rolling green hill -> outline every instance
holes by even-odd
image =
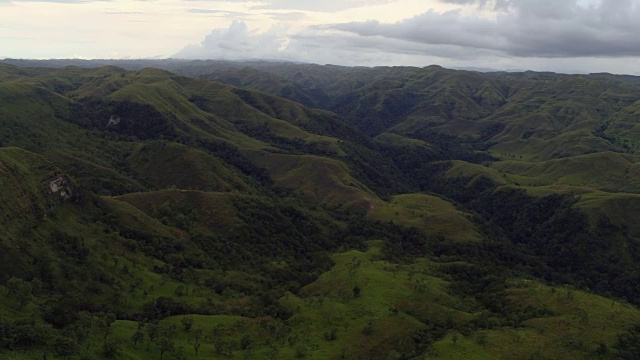
[[[226,359],[444,359],[461,358],[494,359],[632,359],[638,354],[640,241],[637,171],[637,118],[640,84],[637,78],[604,74],[568,75],[545,73],[481,73],[449,70],[437,66],[360,68],[262,62],[168,61],[4,61],[0,72],[0,358],[95,359]]]

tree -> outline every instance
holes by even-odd
[[[12,296],[18,301],[20,305],[20,310],[33,298],[32,291],[32,285],[29,283],[21,279],[13,277],[7,281],[6,285],[8,289],[8,296]]]
[[[134,343],[134,347],[136,347],[138,342],[142,342],[143,341],[145,336],[143,332],[140,330],[136,330],[136,332],[132,335],[131,339]]]
[[[194,346],[195,354],[196,358],[198,355],[199,349],[201,345],[199,338],[196,338],[193,345]]]
[[[175,324],[167,327],[158,327],[157,336],[156,342],[162,359],[164,353],[169,351],[173,351],[175,347],[175,344],[173,340],[175,337],[177,332]]]
[[[194,344],[193,344],[195,352],[196,358],[198,355],[199,349],[201,345],[201,341],[200,341],[203,334],[203,332],[202,328],[198,327],[197,329],[196,327],[192,333],[194,338]]]
[[[14,325],[10,319],[4,317],[0,317],[0,348],[4,348],[11,349],[15,342],[15,337],[13,333],[13,329]]]
[[[119,344],[116,339],[107,339],[103,344],[102,349],[102,353],[105,357],[110,358],[114,358],[118,357],[121,351]]]
[[[247,334],[245,334],[241,339],[240,343],[241,349],[245,350],[251,347],[251,337]]]
[[[181,323],[185,332],[189,332],[193,324],[193,317],[187,316],[186,316],[181,319]]]
[[[104,339],[106,340],[111,331],[111,326],[116,320],[116,315],[111,312],[109,312],[102,317],[101,322],[100,324],[104,332]]]
[[[177,286],[174,292],[176,296],[180,297],[187,294],[187,289],[184,285],[181,285]]]
[[[159,326],[157,323],[153,322],[149,323],[146,327],[147,336],[149,340],[147,350],[149,350],[150,344],[152,342],[158,337],[159,331]]]
[[[86,341],[91,331],[92,325],[93,320],[91,314],[85,311],[81,311],[76,314],[77,319],[74,325],[73,329],[74,335],[76,339],[79,344],[84,344]]]
[[[353,287],[353,294],[355,298],[356,298],[360,297],[361,293],[361,288],[357,285]]]
[[[64,297],[62,296],[54,295],[48,298],[41,306],[44,320],[58,328],[66,327],[72,324],[77,320],[76,317],[80,310],[80,294],[70,294]]]
[[[332,328],[331,330],[324,333],[324,336],[325,340],[329,341],[333,341],[337,340],[338,336],[337,335],[337,330],[336,328]]]
[[[24,280],[17,278],[13,277],[8,280],[7,281],[6,286],[8,290],[7,292],[7,296],[11,296],[15,294],[15,289],[19,286],[21,282],[24,282]]]
[[[158,347],[160,352],[160,359],[162,359],[164,354],[168,351],[170,351],[174,350],[175,346],[174,341],[170,338],[164,335],[161,335],[157,340]]]
[[[66,359],[70,358],[77,353],[77,344],[75,340],[67,337],[56,337],[51,340],[50,346],[53,351],[59,358]]]
[[[217,354],[227,356],[231,354],[230,344],[228,342],[221,338],[216,338],[214,341],[214,346]]]
[[[203,329],[199,327],[196,327],[192,333],[195,340],[196,341],[200,341],[201,338],[203,334]]]

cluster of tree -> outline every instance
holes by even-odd
[[[617,359],[626,360],[635,360],[640,359],[640,325],[634,325],[625,332],[618,335],[617,341],[610,350],[605,344],[600,344],[597,351],[601,356],[612,355]]]
[[[468,138],[449,135],[435,131],[429,128],[422,128],[412,133],[411,137],[422,140],[436,147],[440,152],[441,160],[460,160],[479,164],[491,162],[497,159],[485,151],[494,144],[482,139]],[[483,136],[488,137],[492,136],[495,125],[484,130]],[[500,125],[496,127],[500,130]]]
[[[186,145],[195,145],[207,151],[221,159],[227,164],[239,170],[240,174],[245,174],[243,180],[247,180],[248,183],[253,184],[263,192],[268,192],[273,183],[268,173],[265,169],[258,167],[241,154],[236,146],[227,142],[216,142],[206,139],[191,139],[185,142]]]
[[[612,295],[637,304],[639,294],[633,275],[639,270],[636,254],[630,254],[631,259],[614,256],[618,249],[613,246],[612,238],[633,247],[637,242],[612,225],[593,227],[584,213],[574,207],[576,200],[572,195],[551,195],[539,198],[528,195],[524,190],[511,188],[498,188],[497,184],[484,177],[473,179],[460,177],[431,183],[431,189],[456,201],[477,214],[476,223],[480,224],[490,241],[474,245],[451,244],[438,246],[436,255],[463,258],[485,266],[499,266],[502,273],[516,272],[521,275],[532,276],[556,283],[572,285],[606,295]]]
[[[414,111],[415,107],[420,100],[420,96],[413,92],[402,89],[395,89],[388,91],[378,91],[372,90],[365,92],[354,92],[347,94],[335,100],[331,106],[332,110],[345,117],[352,124],[368,135],[377,135],[396,124],[400,123],[407,115]]]
[[[309,142],[299,138],[290,138],[279,136],[273,133],[268,124],[263,124],[254,126],[245,124],[239,124],[235,126],[242,132],[255,139],[261,140],[277,147],[279,152],[290,154],[309,154],[321,156],[336,156],[333,152],[327,149],[322,149],[317,143]]]
[[[123,139],[142,140],[162,138],[169,139],[176,139],[180,133],[173,121],[150,105],[124,101],[106,100],[94,97],[89,97],[77,101],[72,104],[68,121],[88,129],[105,132],[109,132],[121,135]]]

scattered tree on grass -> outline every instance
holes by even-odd
[[[201,337],[202,339],[203,332],[202,328],[198,327],[197,327],[192,332],[194,340],[194,344],[193,344],[195,352],[196,358],[198,355],[199,349],[201,345]]]
[[[193,324],[193,317],[188,316],[184,316],[181,320],[181,323],[185,332],[189,332]]]
[[[136,332],[132,335],[131,339],[134,343],[134,347],[136,347],[138,342],[142,342],[143,341],[145,336],[143,332],[140,330],[136,330]]]
[[[164,353],[173,351],[175,348],[175,344],[174,339],[176,335],[176,324],[166,327],[159,327],[156,341],[158,348],[160,352],[160,357],[162,360]]]
[[[106,341],[106,339],[111,332],[111,326],[116,320],[116,315],[110,312],[103,316],[101,320],[100,325],[102,327],[104,334],[104,338]]]
[[[214,341],[214,345],[216,353],[220,355],[227,356],[231,356],[232,354],[232,347],[230,343],[224,339],[222,338],[216,338]]]
[[[355,298],[357,298],[361,296],[361,288],[357,285],[353,287],[353,294]]]
[[[149,340],[148,343],[147,350],[149,350],[151,342],[154,342],[158,336],[159,332],[159,326],[157,323],[153,322],[149,323],[146,327],[147,336]]]
[[[199,349],[201,345],[199,338],[196,338],[193,345],[196,358],[198,355]]]
[[[173,351],[175,347],[175,344],[173,340],[165,335],[161,335],[157,340],[158,350],[159,348],[160,354],[160,359],[162,359],[164,354],[169,351]]]
[[[121,349],[117,340],[111,338],[104,341],[102,348],[102,353],[105,357],[110,358],[114,358],[118,357],[121,351]]]
[[[144,320],[140,317],[139,316],[137,323],[137,330],[141,330],[145,325],[148,320],[149,319],[144,319]]]
[[[200,341],[203,335],[203,329],[199,327],[198,327],[193,330],[192,334],[195,341]]]

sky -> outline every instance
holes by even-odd
[[[227,1],[183,0],[0,0],[0,57],[43,59],[56,58],[110,59],[127,58],[242,59],[268,59],[354,66],[401,65],[424,66],[435,64],[451,68],[478,68],[502,70],[528,70],[573,73],[605,72],[640,75],[640,0],[313,0],[231,0]]]

